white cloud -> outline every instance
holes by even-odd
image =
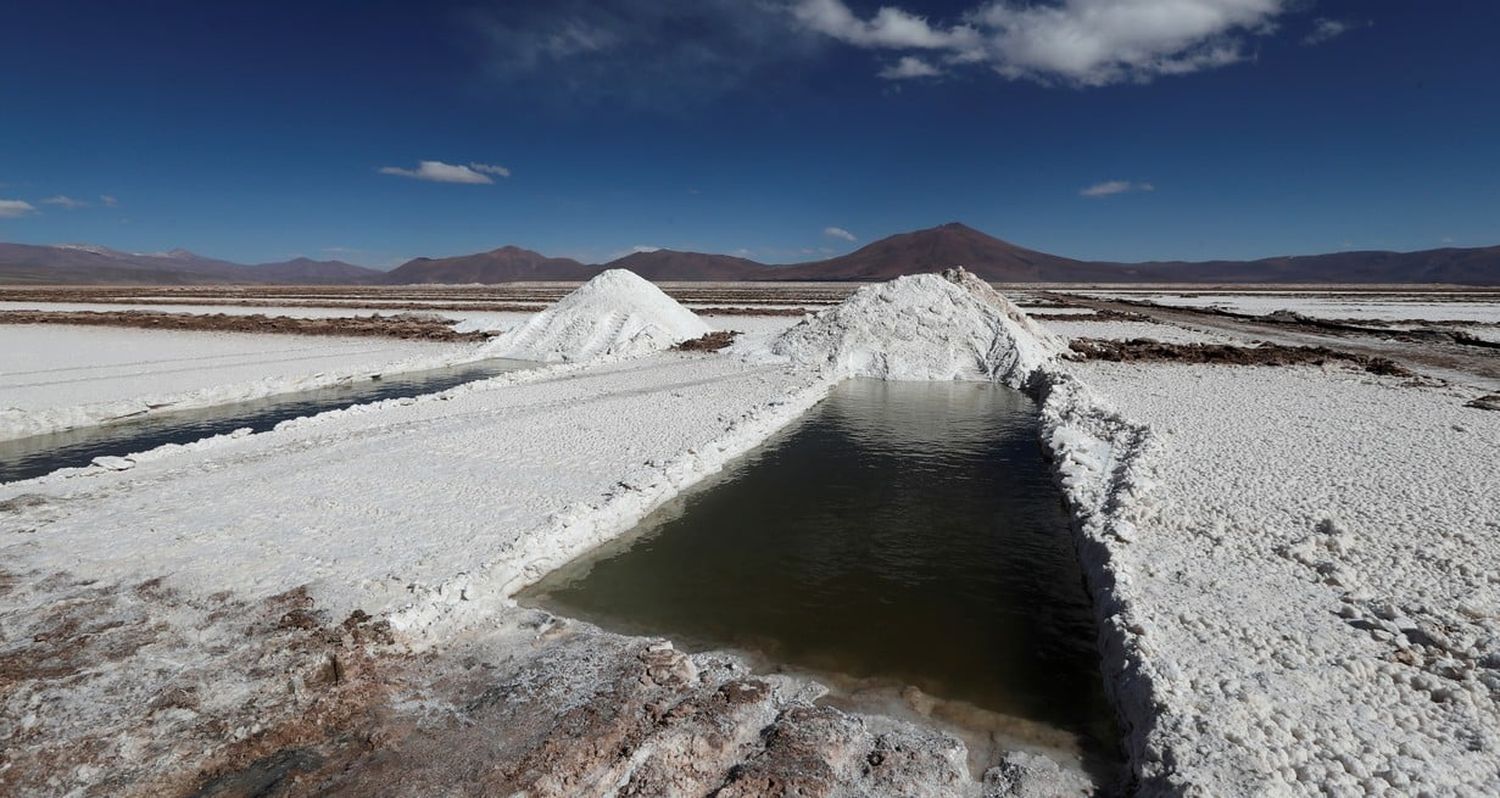
[[[100,200],[103,205],[107,207],[115,207],[119,204],[117,198],[111,195],[100,195]]]
[[[1345,33],[1358,28],[1369,27],[1371,23],[1358,23],[1327,18],[1319,18],[1314,20],[1313,30],[1301,40],[1304,45],[1316,45],[1337,38]]]
[[[473,170],[479,172],[509,178],[512,172],[506,167],[498,165],[494,165],[475,162],[471,162],[468,166]]]
[[[930,77],[941,75],[942,71],[920,58],[913,56],[902,56],[899,61],[886,67],[877,73],[879,77],[889,80],[899,80]]]
[[[986,0],[967,12],[960,23],[943,27],[893,7],[884,7],[868,21],[858,19],[841,0],[799,0],[793,8],[793,17],[806,28],[863,48],[939,51],[948,64],[982,63],[1004,77],[1094,87],[1123,82],[1147,82],[1158,76],[1185,74],[1245,60],[1245,38],[1274,32],[1274,19],[1295,5],[1295,0],[1053,0],[1041,3],[1016,0]]]
[[[962,50],[978,46],[980,38],[978,32],[966,24],[942,29],[931,27],[924,18],[893,7],[882,7],[870,21],[859,20],[841,0],[800,0],[792,9],[794,17],[810,30],[862,47]]]
[[[1154,191],[1154,185],[1148,182],[1137,182],[1117,180],[1112,180],[1095,184],[1080,190],[1079,194],[1084,197],[1097,198],[1125,193],[1138,192],[1149,192]]]
[[[17,218],[35,212],[36,208],[28,202],[17,200],[6,200],[0,199],[0,218]]]
[[[842,239],[846,241],[853,242],[857,240],[856,236],[847,230],[837,227],[831,226],[824,229],[824,235],[829,237]]]
[[[43,204],[59,206],[70,210],[89,206],[88,202],[74,199],[64,195],[57,195],[39,201]]]
[[[379,173],[435,182],[469,184],[490,184],[494,182],[490,175],[509,177],[511,172],[503,166],[476,163],[454,165],[438,161],[419,161],[418,169],[411,169],[389,166],[379,168]]]

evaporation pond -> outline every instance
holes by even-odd
[[[808,415],[712,479],[647,517],[635,532],[560,568],[520,595],[523,602],[620,632],[667,636],[686,649],[731,648],[749,653],[760,666],[814,673],[858,692],[886,684],[888,694],[928,696],[922,699],[1069,734],[1086,758],[1112,757],[1111,723],[1098,668],[1095,626],[1069,533],[1067,515],[1038,441],[1036,408],[1026,396],[1002,386],[973,383],[910,383],[855,380],[844,383]]]
[[[0,483],[40,477],[61,468],[87,466],[95,457],[128,455],[171,443],[184,444],[243,428],[258,432],[268,430],[280,422],[359,404],[428,394],[535,365],[522,360],[489,359],[433,369],[399,373],[247,401],[146,415],[133,419],[0,442]]]

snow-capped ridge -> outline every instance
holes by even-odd
[[[1063,342],[1030,319],[1000,293],[960,267],[935,274],[906,276],[861,288],[842,303],[805,320],[776,338],[770,345],[770,354],[806,365],[819,366],[841,377],[870,377],[893,380],[966,380],[995,381],[1022,388],[1036,371],[1063,350]]]
[[[666,349],[677,343],[704,335],[712,328],[650,282],[625,269],[607,269],[521,326],[499,336],[485,348],[489,356],[548,362],[590,360],[602,357],[627,357]]]
[[[101,256],[112,257],[128,256],[131,253],[126,253],[99,245],[89,244],[55,244],[52,248],[73,251],[85,252]]]

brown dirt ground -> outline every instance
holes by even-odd
[[[677,351],[718,351],[730,345],[737,336],[742,333],[736,331],[713,331],[695,339],[691,339],[677,344],[672,348]]]
[[[965,777],[952,740],[919,728],[876,730],[839,710],[814,706],[778,677],[756,677],[720,657],[692,658],[651,640],[618,636],[528,611],[529,620],[464,644],[412,653],[393,640],[389,625],[357,610],[340,622],[300,588],[260,601],[179,593],[159,579],[123,586],[27,573],[0,607],[0,739],[0,796],[96,796],[529,795],[539,798],[618,795],[952,795]]]
[[[1412,372],[1386,358],[1343,352],[1323,347],[1264,344],[1253,346],[1193,343],[1189,344],[1165,343],[1149,339],[1113,340],[1084,338],[1071,341],[1070,346],[1077,359],[1090,359],[1122,362],[1162,361],[1207,364],[1288,366],[1295,365],[1323,365],[1331,363],[1348,363],[1375,374],[1389,376],[1412,376]]]
[[[1500,411],[1500,394],[1489,394],[1472,400],[1465,405],[1474,408],[1487,410]]]

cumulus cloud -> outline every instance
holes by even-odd
[[[921,50],[937,53],[948,64],[983,64],[1006,78],[1085,86],[1100,86],[1124,82],[1147,82],[1159,76],[1184,74],[1234,63],[1246,59],[1246,39],[1275,31],[1275,20],[1295,4],[1295,0],[1053,0],[1039,3],[1016,0],[988,0],[971,9],[956,23],[943,26],[893,7],[884,7],[869,20],[861,20],[840,0],[796,0],[791,15],[806,28],[856,46],[868,48]]]
[[[468,166],[472,170],[483,173],[507,178],[511,176],[511,171],[506,167],[498,165],[487,164],[475,162],[471,162]]]
[[[839,227],[831,226],[824,229],[823,234],[829,237],[841,239],[850,242],[856,241],[857,237],[849,231]]]
[[[976,47],[980,44],[979,32],[966,25],[957,25],[945,29],[932,27],[924,18],[893,7],[882,7],[869,21],[861,20],[840,0],[800,0],[793,8],[793,16],[809,29],[858,46],[869,47],[947,50],[963,50]]]
[[[889,80],[901,80],[934,77],[942,74],[941,70],[920,58],[913,56],[903,56],[894,64],[889,65],[877,73],[879,77]]]
[[[1359,23],[1327,18],[1314,19],[1313,30],[1301,40],[1304,45],[1316,45],[1334,39],[1354,29],[1368,27],[1370,23]]]
[[[17,218],[35,212],[36,208],[28,202],[17,200],[8,200],[0,199],[0,218]]]
[[[490,175],[509,177],[511,173],[508,169],[502,166],[479,163],[461,164],[449,164],[439,161],[421,160],[416,169],[388,166],[379,168],[379,173],[435,182],[469,184],[490,184],[494,182]]]
[[[89,203],[85,201],[79,200],[63,195],[57,195],[39,201],[43,204],[58,206],[70,210],[79,208],[88,207]]]
[[[1091,198],[1100,198],[1119,194],[1135,192],[1149,192],[1154,191],[1154,186],[1148,182],[1137,182],[1118,180],[1111,180],[1098,183],[1084,188],[1079,191],[1080,196]]]

